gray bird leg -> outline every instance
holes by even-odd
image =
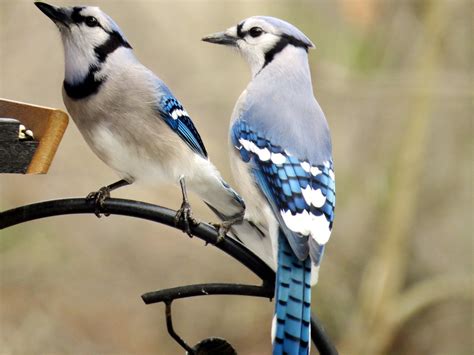
[[[103,208],[104,201],[108,198],[110,198],[110,192],[124,186],[130,185],[132,183],[128,181],[123,179],[112,184],[105,186],[101,187],[98,191],[92,192],[87,195],[86,199],[94,201],[96,207],[95,211],[95,215],[99,218],[101,217],[101,211]],[[108,212],[103,214],[106,216],[109,216]]]
[[[179,180],[182,192],[182,203],[180,208],[177,212],[175,216],[175,225],[177,226],[181,225],[184,233],[185,232],[189,237],[193,237],[192,236],[190,228],[190,224],[196,226],[200,224],[198,220],[193,217],[191,207],[188,200],[185,179],[183,175]]]

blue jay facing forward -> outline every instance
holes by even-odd
[[[209,160],[203,143],[187,112],[163,82],[137,60],[128,41],[114,21],[97,7],[57,7],[36,1],[36,6],[56,24],[61,34],[65,56],[65,76],[63,88],[64,103],[84,138],[95,154],[118,173],[122,180],[104,187],[88,196],[96,201],[96,214],[100,217],[99,208],[112,190],[136,182],[156,185],[161,182],[180,182],[183,195],[183,203],[176,216],[176,223],[183,222],[183,230],[190,235],[189,222],[197,223],[192,216],[186,193],[186,186],[198,194],[224,221],[221,225],[220,236],[233,222],[242,218],[245,206],[242,200],[222,178],[217,170]]]
[[[330,236],[334,218],[335,196],[335,178],[333,170],[331,139],[326,119],[313,94],[307,51],[315,46],[302,32],[287,22],[271,17],[256,16],[247,19],[223,32],[204,37],[203,41],[235,47],[249,63],[252,74],[252,80],[237,101],[232,117],[230,136],[232,148],[231,159],[234,175],[247,205],[246,218],[271,237],[261,237],[260,244],[239,232],[239,224],[232,227],[238,238],[250,246],[267,261],[270,253],[276,266],[275,314],[272,326],[273,354],[308,354],[310,347],[310,316],[311,288],[317,281],[317,276],[325,245]]]

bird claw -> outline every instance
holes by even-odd
[[[105,186],[103,187],[102,187],[97,191],[92,192],[87,195],[86,199],[89,200],[93,201],[95,204],[95,212],[94,210],[95,215],[100,219],[102,215],[102,211],[104,207],[104,203],[107,198],[110,198],[110,191],[109,187]],[[110,214],[108,213],[103,213],[107,218]]]
[[[220,242],[224,241],[227,234],[230,230],[232,226],[233,225],[243,220],[243,217],[239,216],[239,217],[225,221],[223,221],[220,223],[212,223],[210,224],[216,228],[218,232],[218,236],[216,240],[215,245],[219,244]]]
[[[216,225],[216,227],[218,230],[218,236],[215,244],[217,245],[218,244],[225,240],[225,238],[233,223],[227,222],[223,222],[221,223]]]
[[[175,223],[176,227],[181,225],[183,232],[187,234],[188,236],[192,238],[191,226],[196,226],[200,224],[198,220],[193,217],[191,207],[189,203],[184,200],[180,208],[177,212],[174,218]]]

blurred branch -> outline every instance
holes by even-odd
[[[447,275],[420,282],[410,288],[397,296],[398,298],[388,301],[380,312],[381,314],[380,319],[376,324],[381,327],[372,334],[375,338],[368,341],[366,351],[372,354],[382,354],[386,353],[390,346],[393,338],[399,329],[414,316],[431,306],[443,301],[458,299],[473,299],[473,289],[470,276],[466,275],[465,276]]]
[[[170,289],[146,293],[142,297],[145,303],[166,302],[166,310],[167,328],[173,338],[187,350],[192,349],[177,334],[173,329],[171,317],[171,303],[174,299],[215,294],[232,294],[272,298],[273,293],[275,274],[271,268],[242,244],[234,239],[227,237],[218,243],[218,231],[213,227],[203,222],[196,226],[191,226],[191,231],[193,235],[213,245],[238,261],[259,277],[263,282],[262,286],[221,284],[209,284],[182,286]],[[2,229],[32,220],[48,217],[73,214],[96,213],[96,205],[94,201],[82,198],[47,201],[24,206],[9,210],[0,213],[0,229]],[[139,218],[157,222],[176,228],[174,220],[176,211],[155,205],[137,201],[121,199],[110,198],[105,200],[101,213],[114,214]],[[337,351],[316,317],[311,316],[311,338],[321,354],[330,355],[337,354]],[[222,340],[218,344],[219,348],[222,344]]]
[[[419,92],[413,103],[413,114],[406,118],[406,128],[390,176],[392,183],[392,188],[388,196],[389,204],[383,219],[382,237],[378,242],[363,274],[359,294],[359,307],[348,326],[349,330],[341,345],[342,353],[373,355],[387,353],[392,340],[401,325],[415,310],[433,303],[428,297],[425,302],[417,298],[427,296],[424,291],[432,285],[423,286],[419,289],[414,285],[415,293],[402,293],[406,275],[410,231],[415,221],[418,194],[428,132],[433,106],[433,97]],[[423,45],[416,57],[418,61],[415,65],[418,75],[418,81],[427,86],[433,85],[439,54],[439,35],[443,30],[448,15],[442,8],[442,1],[430,2],[424,20],[424,32]],[[398,317],[398,322],[393,322],[394,313],[402,312]],[[431,300],[443,298],[441,294]],[[396,300],[402,300],[400,304]]]
[[[474,288],[472,282],[472,276],[468,275],[443,275],[427,280],[419,282],[405,291],[399,298],[393,308],[388,317],[389,321],[398,327],[415,315],[432,305],[439,302],[452,299],[463,299],[472,300],[474,297]]]

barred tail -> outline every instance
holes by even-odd
[[[311,293],[311,262],[309,257],[304,261],[299,260],[295,255],[289,245],[283,232],[279,231],[278,265],[276,278],[275,295],[275,310],[274,321],[272,329],[273,337],[273,355],[280,355],[284,354],[293,355],[309,355],[310,343]]]

